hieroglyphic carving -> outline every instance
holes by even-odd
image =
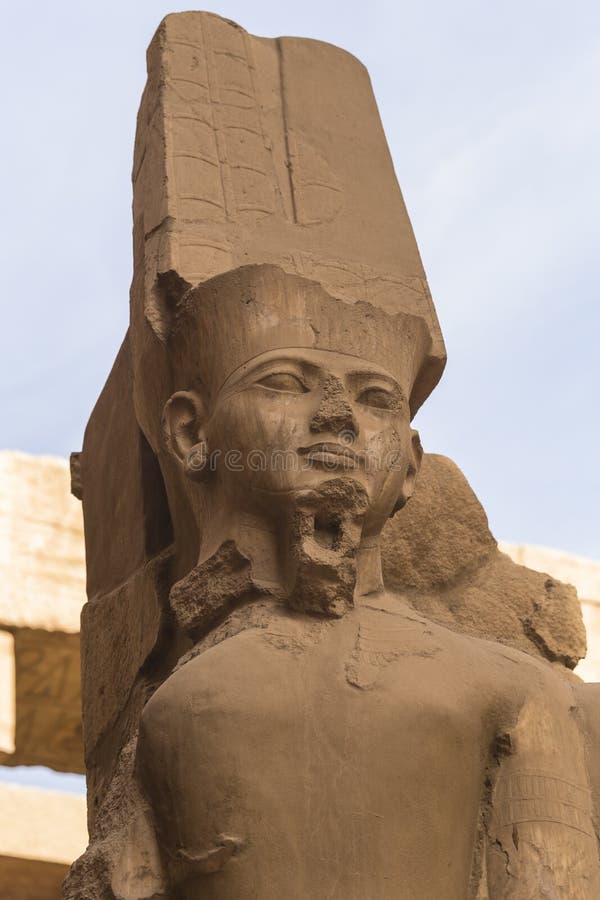
[[[434,655],[439,649],[427,620],[416,616],[403,619],[390,615],[383,624],[379,616],[370,614],[367,607],[359,624],[355,648],[346,664],[346,676],[349,683],[366,690],[374,687],[387,667],[401,658],[416,655],[423,657]]]
[[[524,770],[500,777],[495,792],[494,803],[497,810],[497,819],[498,827],[517,825],[527,822],[553,822],[576,830],[593,838],[595,835],[591,817],[592,813],[591,791],[587,785],[578,785],[546,772],[533,770]]]
[[[79,635],[51,633],[33,629],[21,629],[15,632],[16,722],[15,757],[23,764],[40,764],[67,771],[82,771],[82,731],[80,709]]]
[[[368,161],[339,152],[360,100],[375,129],[381,128],[361,71],[345,53],[339,56],[349,77],[357,80],[353,105],[335,83],[322,85],[326,108],[336,113],[336,122],[329,117],[321,136],[303,99],[299,78],[307,67],[331,71],[319,45],[287,39],[270,41],[254,38],[232,23],[207,14],[192,17],[167,16],[149,50],[149,82],[140,113],[134,168],[134,216],[143,233],[147,313],[157,334],[164,338],[169,326],[156,302],[155,277],[173,270],[190,286],[239,265],[258,260],[284,266],[288,271],[314,278],[348,300],[367,300],[392,312],[404,308],[429,320],[433,339],[432,355],[438,359],[443,353],[441,333],[412,235],[398,244],[386,262],[376,262],[377,244],[369,249],[357,237],[353,222],[365,229],[373,211],[373,193],[366,184],[371,180],[378,193],[394,177],[386,157],[373,168]],[[365,197],[347,203],[351,182],[364,184]],[[402,216],[401,198],[395,198],[382,218]],[[156,187],[160,180],[165,185],[161,196]],[[365,121],[355,126],[363,134]]]

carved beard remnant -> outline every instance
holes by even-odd
[[[280,585],[264,582],[254,576],[251,558],[241,553],[232,539],[222,543],[216,552],[173,586],[169,594],[170,605],[181,628],[195,640],[200,639],[226,616],[241,605],[261,598],[270,597],[282,600],[298,612],[334,617],[338,617],[353,606],[357,580],[357,559],[359,554],[364,517],[368,507],[367,490],[348,479],[334,479],[325,483],[321,489],[302,492],[287,506],[288,520],[283,526],[281,536],[285,581]]]
[[[368,508],[368,496],[365,488],[349,480],[337,479],[325,483],[318,491],[312,491],[298,497],[292,514],[289,544],[289,564],[292,572],[289,599],[290,606],[299,611],[338,617],[353,606],[357,579],[357,563],[365,514]]]

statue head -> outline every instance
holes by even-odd
[[[271,265],[247,266],[215,278],[190,291],[180,302],[169,345],[175,391],[166,403],[163,418],[165,440],[182,490],[190,499],[199,533],[198,562],[203,563],[229,538],[244,548],[267,581],[293,579],[286,556],[300,519],[311,522],[315,540],[335,550],[337,541],[346,556],[362,548],[375,545],[384,522],[410,498],[421,458],[420,438],[410,425],[415,396],[421,396],[430,339],[424,320],[404,313],[389,314],[367,303],[350,304],[330,296],[319,284]]]
[[[210,14],[166,18],[148,53],[148,83],[139,113],[134,164],[134,276],[131,295],[131,327],[136,417],[149,445],[159,458],[175,532],[176,580],[213,557],[226,540],[252,551],[252,564],[262,583],[284,581],[288,595],[306,559],[324,543],[347,560],[373,546],[387,517],[410,497],[421,451],[409,421],[441,377],[445,359],[443,340],[414,237],[396,178],[366,69],[347,53],[316,41],[257,39]],[[197,46],[203,71],[182,47]]]

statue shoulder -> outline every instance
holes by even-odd
[[[147,741],[153,735],[163,736],[168,743],[181,719],[186,721],[229,716],[233,720],[244,711],[272,716],[280,708],[290,710],[289,698],[302,689],[301,661],[318,640],[319,629],[327,628],[327,623],[315,623],[308,620],[302,621],[289,617],[275,617],[261,626],[246,627],[208,646],[196,648],[188,657],[163,683],[145,705],[141,718],[140,740]]]

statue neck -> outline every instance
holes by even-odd
[[[289,505],[272,503],[268,512],[245,508],[239,496],[229,503],[222,497],[211,505],[210,496],[203,510],[204,531],[197,563],[170,591],[170,605],[181,628],[193,638],[199,637],[239,606],[267,594],[301,613],[338,619],[366,598],[383,590],[378,528],[365,534],[365,515],[367,508],[364,492],[348,479],[335,479],[322,490],[293,497]]]
[[[228,541],[233,542],[240,554],[250,561],[253,582],[257,587],[279,595],[289,593],[298,577],[297,567],[303,567],[295,543],[293,523],[294,515],[287,511],[278,518],[272,518],[248,510],[232,509],[230,504],[221,503],[218,508],[205,520],[209,522],[202,541],[198,562],[200,566],[215,555],[223,544]],[[361,597],[380,592],[383,588],[379,535],[362,536],[359,531],[357,535],[358,542],[353,554],[354,577],[353,598],[355,604],[360,604]],[[343,557],[336,559],[336,550],[332,547],[322,549],[323,557],[331,567],[348,564],[348,548],[342,548]],[[315,554],[321,557],[320,539],[317,535]],[[304,539],[302,543],[305,554],[311,535],[308,540]],[[319,575],[315,569],[314,576],[318,583]],[[302,606],[302,598],[298,596],[298,606]]]
[[[384,591],[384,586],[381,559],[381,553],[379,539],[370,538],[361,543],[357,554],[356,567],[356,573],[355,604],[360,604],[361,598]]]

